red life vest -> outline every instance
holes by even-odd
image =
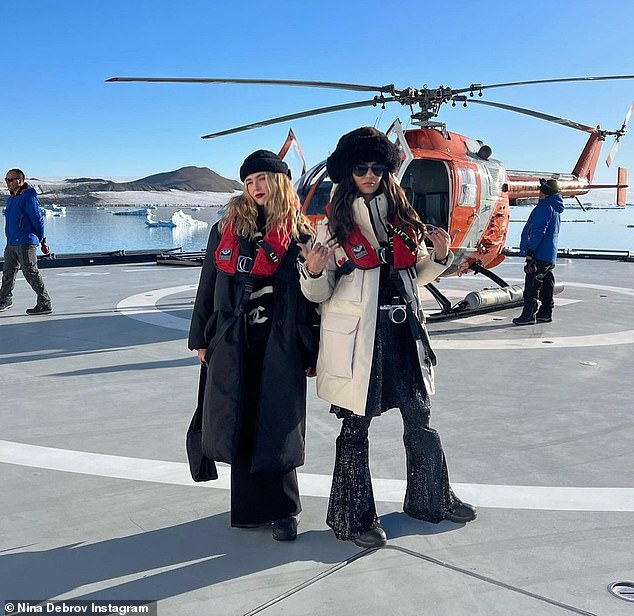
[[[233,222],[226,225],[215,253],[216,268],[228,274],[233,275],[237,272],[247,272],[256,277],[271,277],[278,268],[289,246],[291,225],[289,220],[287,224],[288,233],[284,234],[279,227],[269,229],[261,240],[257,244],[256,252],[254,260],[249,254],[241,254],[240,245],[241,238],[237,236]]]
[[[418,246],[414,229],[398,226],[397,221],[387,222],[388,247],[392,256],[390,265],[396,270],[407,269],[414,266],[417,258]],[[353,262],[354,267],[361,269],[372,269],[380,266],[385,263],[380,257],[377,250],[363,234],[357,223],[353,222],[353,228],[346,241],[340,243],[349,260]],[[326,212],[329,216],[331,207],[329,203],[326,207]],[[342,266],[344,262],[338,262],[338,266]]]

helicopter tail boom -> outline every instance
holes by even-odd
[[[604,133],[597,127],[596,132],[591,133],[585,145],[583,150],[572,171],[572,175],[578,178],[585,180],[589,183],[592,182],[599,158],[600,153],[605,139]]]

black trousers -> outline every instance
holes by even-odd
[[[350,414],[344,417],[340,434],[336,442],[336,454],[332,485],[326,522],[333,530],[338,539],[349,540],[370,529],[378,526],[379,522],[376,512],[369,465],[369,451],[368,430],[373,417]],[[427,396],[424,400],[417,398],[404,402],[400,408],[404,426],[403,439],[406,453],[407,475],[407,487],[403,507],[405,512],[413,517],[439,523],[452,511],[456,499],[450,487],[445,457],[438,432],[429,427],[430,408]]]
[[[281,472],[251,472],[252,457],[257,423],[257,415],[259,404],[259,394],[265,343],[252,345],[247,352],[245,371],[244,398],[239,439],[235,455],[231,465],[231,526],[254,526],[273,522],[279,519],[299,514],[301,510],[301,505],[296,470]]]
[[[13,291],[18,270],[22,269],[24,277],[37,295],[37,304],[47,306],[51,304],[50,298],[45,288],[44,283],[37,265],[37,246],[33,245],[17,245],[15,246],[7,244],[4,253],[4,261],[2,275],[2,283],[0,289],[0,303],[11,302]]]
[[[537,311],[541,317],[551,318],[554,305],[554,292],[555,280],[553,270],[556,264],[535,259],[536,268],[535,272],[526,273],[523,297],[524,301],[524,311],[528,316],[533,316]],[[539,312],[538,309],[538,300],[539,302]]]

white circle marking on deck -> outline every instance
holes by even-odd
[[[627,330],[590,335],[572,336],[549,336],[547,332],[530,338],[484,339],[451,341],[433,335],[433,347],[442,350],[495,350],[559,348],[618,345],[634,343],[634,329]],[[163,297],[197,289],[197,285],[192,284],[152,290],[125,298],[117,304],[117,311],[129,317],[157,326],[184,331],[189,331],[189,320],[174,316],[162,311],[157,304]],[[569,286],[607,291],[634,296],[634,289],[585,283],[572,283],[566,282],[565,285]],[[549,344],[543,344],[546,339]]]
[[[197,284],[191,284],[152,290],[129,296],[118,303],[116,307],[117,311],[131,318],[153,325],[183,331],[189,331],[189,320],[174,316],[164,312],[158,308],[156,304],[164,297],[188,291],[197,290]]]
[[[173,485],[230,490],[230,468],[223,464],[217,464],[219,479],[205,483],[196,483],[190,478],[188,463],[164,461],[77,451],[0,440],[0,463],[87,475]],[[634,512],[634,488],[565,487],[452,483],[452,487],[466,500],[480,507],[543,510],[612,512]],[[331,475],[298,473],[301,495],[307,497],[328,498],[330,493]],[[373,484],[376,501],[399,503],[403,501],[406,484],[404,480],[374,478]]]

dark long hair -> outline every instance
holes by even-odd
[[[387,217],[389,221],[396,221],[400,226],[410,228],[414,230],[420,244],[421,243],[426,229],[416,212],[409,202],[404,192],[391,173],[386,172],[381,179],[377,194],[381,192],[385,195],[388,205]],[[348,175],[336,187],[331,202],[331,210],[329,218],[329,229],[334,239],[340,243],[346,241],[353,228],[353,212],[352,205],[355,199],[359,196],[357,187],[352,176]]]

